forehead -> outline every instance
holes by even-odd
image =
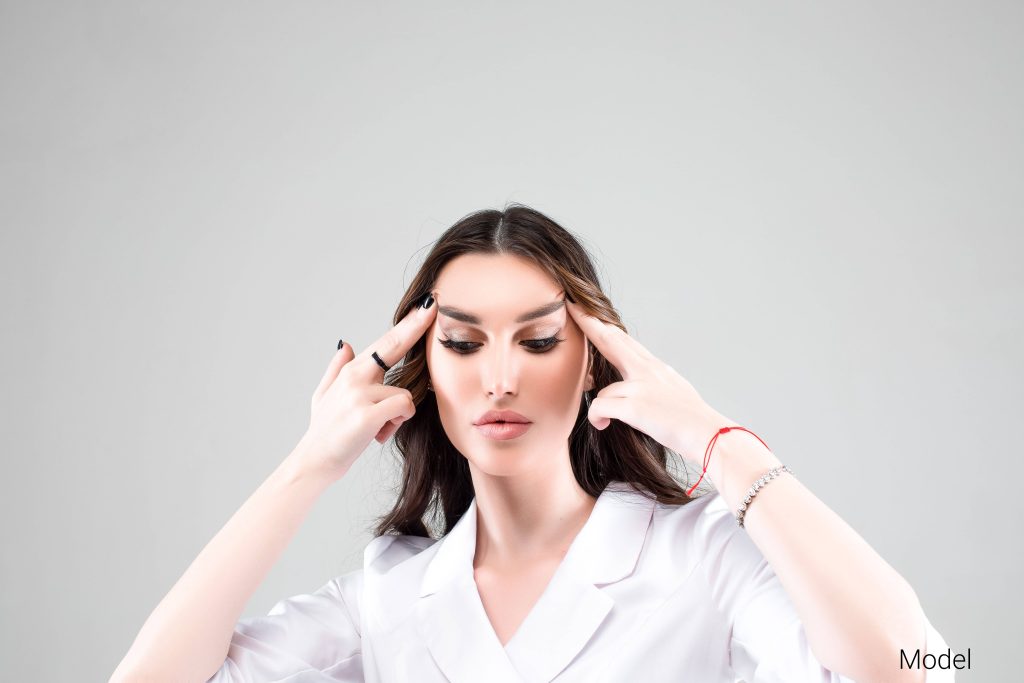
[[[509,319],[561,297],[562,287],[544,271],[524,258],[505,254],[497,255],[465,254],[457,257],[445,265],[439,274],[434,287],[434,295],[441,306],[450,306],[482,316],[485,322],[488,318]]]

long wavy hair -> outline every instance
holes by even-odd
[[[578,238],[547,216],[525,205],[512,203],[502,210],[483,210],[469,214],[447,229],[436,241],[395,310],[395,325],[434,288],[440,271],[451,260],[463,254],[512,255],[523,257],[543,270],[565,290],[567,300],[579,304],[587,313],[627,331],[614,307],[601,288],[592,260]],[[452,444],[442,426],[434,393],[429,390],[426,357],[427,334],[386,374],[384,384],[409,389],[416,407],[415,415],[401,424],[393,436],[402,466],[400,489],[393,508],[377,520],[375,535],[400,534],[431,537],[427,523],[447,534],[464,514],[475,495],[467,460]],[[594,388],[581,396],[579,412],[569,438],[570,465],[578,483],[590,496],[598,497],[610,481],[627,482],[636,491],[665,504],[680,505],[693,501],[670,470],[669,450],[651,437],[616,419],[603,430],[594,429],[587,418],[590,401],[603,387],[623,379],[618,370],[589,342]],[[681,458],[678,469],[685,472]]]

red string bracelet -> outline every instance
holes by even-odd
[[[711,452],[719,436],[733,430],[740,430],[745,431],[753,435],[770,451],[772,451],[763,440],[752,431],[741,426],[733,426],[720,428],[711,439],[706,449],[703,464],[703,470],[701,475],[697,482],[686,492],[687,497],[698,485],[706,473],[710,459]]]

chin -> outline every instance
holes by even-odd
[[[536,449],[532,448],[528,449],[516,446],[495,446],[491,443],[474,443],[465,450],[457,445],[457,449],[466,457],[470,465],[480,473],[495,477],[511,477],[534,471],[540,466],[529,453],[536,453]],[[466,455],[467,452],[474,453],[472,457]]]
[[[512,477],[521,475],[532,470],[527,463],[510,453],[503,457],[501,453],[496,456],[477,457],[470,460],[470,465],[481,473],[493,477]]]

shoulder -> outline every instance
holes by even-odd
[[[376,537],[368,543],[364,550],[363,559],[363,567],[366,572],[380,575],[388,573],[397,566],[417,556],[437,543],[437,539],[419,536],[403,535],[385,535]]]
[[[692,541],[707,543],[732,534],[733,527],[739,529],[734,517],[721,496],[717,491],[712,491],[682,505],[656,503],[654,513],[654,525],[663,532],[683,534]]]
[[[365,546],[363,568],[360,572],[361,612],[364,626],[371,630],[389,630],[395,623],[405,618],[418,597],[422,580],[428,566],[441,544],[438,539],[407,535],[385,535],[374,538]]]
[[[718,492],[714,491],[682,506],[662,506],[661,514],[665,520],[665,526],[677,545],[686,549],[678,551],[685,559],[686,565],[706,586],[709,596],[731,621],[742,605],[757,591],[774,590],[774,573],[763,554],[744,529],[739,526],[732,511]]]
[[[436,543],[436,539],[416,536],[398,535],[384,535],[373,538],[365,547],[363,553],[363,566],[333,579],[331,590],[348,602],[354,602],[362,593],[367,582],[373,584],[379,579],[391,573],[395,569],[420,555]]]
[[[385,535],[374,538],[364,549],[363,573],[365,585],[370,593],[382,592],[395,596],[418,590],[423,577],[430,562],[442,544],[438,539],[407,535]]]
[[[763,559],[760,552],[736,521],[733,511],[729,509],[725,501],[717,491],[711,491],[684,505],[656,504],[652,526],[655,544],[660,541],[662,547],[670,548],[677,561],[677,565],[713,567],[716,572],[737,570],[752,571]]]

